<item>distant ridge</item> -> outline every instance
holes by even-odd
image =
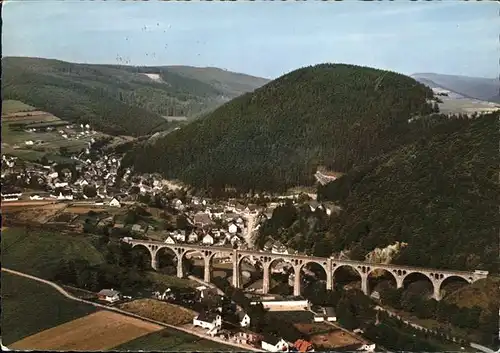
[[[495,78],[487,78],[440,74],[432,73],[416,73],[411,76],[420,82],[427,85],[432,88],[442,88],[458,94],[464,97],[491,102],[500,103],[500,81]]]
[[[162,66],[152,67],[142,67],[119,65],[80,64],[51,59],[24,57],[3,57],[2,62],[2,100],[8,99],[17,100],[51,113],[63,119],[77,122],[90,123],[98,130],[111,134],[139,136],[170,129],[182,122],[168,122],[163,116],[183,116],[194,118],[211,110],[244,93],[249,92],[265,84],[269,80],[213,68],[175,67]]]

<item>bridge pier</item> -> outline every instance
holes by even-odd
[[[362,274],[361,277],[361,289],[364,294],[368,296],[370,295],[368,285],[368,275],[366,274]]]
[[[263,267],[263,278],[262,293],[264,294],[268,294],[269,292],[269,279],[270,263],[266,263]]]
[[[440,301],[442,299],[440,287],[441,287],[441,281],[432,281],[433,289],[433,294],[432,298],[436,300],[436,301]]]
[[[153,270],[157,271],[159,268],[159,263],[157,255],[158,251],[154,246],[150,246],[152,247],[148,247],[151,257],[151,266]]]
[[[238,259],[237,252],[235,249],[232,256],[233,268],[233,279],[232,277],[233,287],[236,288],[240,288],[240,275]]]
[[[300,267],[302,266],[294,266],[294,282],[293,295],[296,296],[300,296],[301,292],[301,273]]]
[[[179,253],[177,255],[177,276],[178,278],[182,278],[184,277],[183,272],[183,254]]]
[[[327,261],[326,278],[326,289],[328,290],[332,290],[333,288],[333,276],[332,263],[332,259],[330,258],[329,257]]]
[[[204,257],[204,282],[210,282],[211,278],[211,256],[210,254]]]
[[[155,253],[151,252],[151,266],[153,270],[157,271],[159,268],[158,260],[156,256],[156,251]]]
[[[403,288],[403,284],[404,278],[405,277],[395,276],[396,280],[396,288],[398,289]]]

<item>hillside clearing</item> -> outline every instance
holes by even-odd
[[[51,279],[56,271],[61,260],[84,259],[88,261],[92,264],[98,264],[104,261],[102,255],[91,243],[89,238],[34,229],[28,231],[24,228],[15,227],[17,228],[10,228],[6,231],[2,232],[2,265],[8,268],[44,278]]]

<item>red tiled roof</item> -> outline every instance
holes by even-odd
[[[294,344],[294,345],[298,350],[300,352],[306,352],[313,349],[312,344],[311,342],[302,339],[298,339]]]

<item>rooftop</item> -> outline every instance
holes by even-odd
[[[117,295],[121,293],[117,291],[112,289],[102,289],[97,295],[104,296],[112,297]]]

